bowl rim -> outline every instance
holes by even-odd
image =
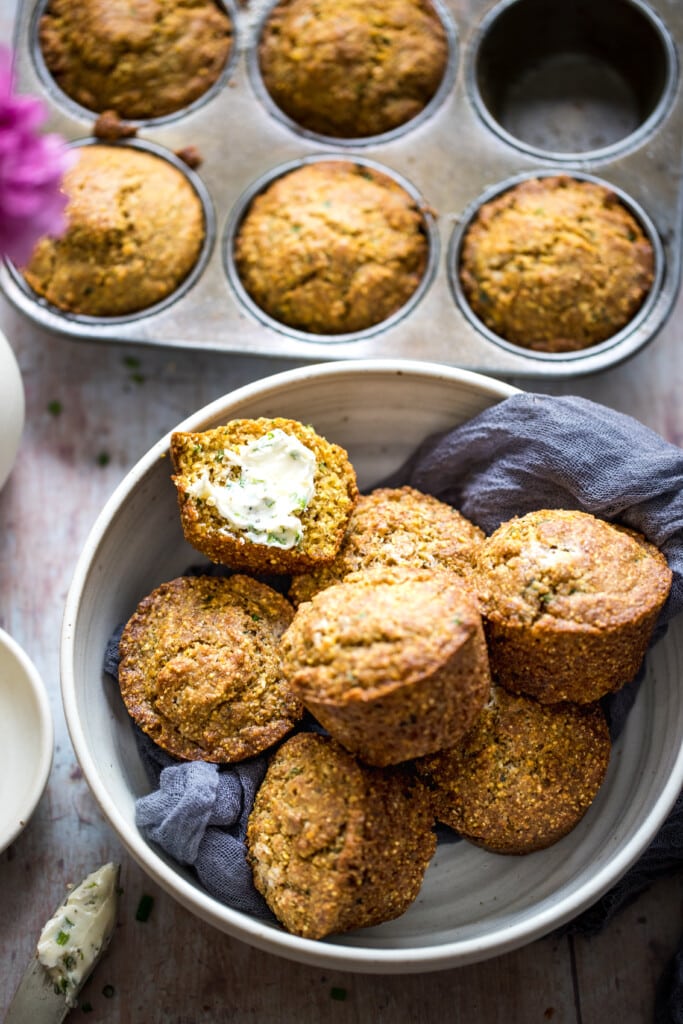
[[[197,424],[209,420],[229,407],[258,396],[266,397],[284,384],[312,377],[354,375],[365,373],[437,377],[482,388],[502,399],[521,393],[521,389],[498,379],[449,365],[402,359],[376,359],[312,364],[270,375],[233,390],[197,410],[157,441],[124,476],[95,520],[78,559],[65,603],[60,646],[61,692],[68,731],[83,774],[103,814],[137,864],[176,901],[214,927],[261,950],[313,966],[364,973],[415,973],[447,969],[496,957],[546,935],[590,906],[628,870],[641,854],[664,821],[683,786],[683,743],[669,776],[648,817],[635,834],[582,888],[539,910],[530,918],[507,926],[504,933],[446,942],[441,945],[384,949],[301,938],[220,903],[173,867],[133,828],[109,798],[86,743],[75,696],[75,681],[71,671],[74,649],[73,626],[90,565],[112,517],[136,485],[167,450],[173,430],[203,429]]]
[[[0,836],[0,852],[10,846],[27,826],[44,792],[51,770],[54,752],[54,728],[48,695],[42,677],[24,649],[8,632],[0,628],[0,648],[14,663],[18,675],[27,688],[34,719],[33,728],[29,735],[22,738],[22,745],[26,747],[32,767],[30,785],[23,804],[21,816],[4,836]]]

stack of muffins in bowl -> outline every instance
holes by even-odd
[[[436,822],[490,853],[523,855],[548,848],[573,831],[592,804],[604,780],[611,754],[611,739],[600,699],[634,679],[671,586],[671,572],[662,553],[639,534],[576,510],[543,509],[505,522],[488,537],[456,509],[409,486],[378,487],[359,495],[355,471],[346,450],[297,420],[265,417],[231,420],[207,430],[177,430],[169,447],[184,540],[211,563],[159,585],[139,602],[120,635],[118,681],[127,712],[156,745],[179,759],[232,765],[266,753],[267,768],[249,816],[244,854],[257,889],[286,930],[310,940],[396,919],[416,900],[437,845]],[[212,574],[211,562],[223,566],[224,575]]]

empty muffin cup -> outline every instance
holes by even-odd
[[[426,119],[438,106],[453,84],[456,52],[455,26],[439,0],[324,0],[312,4],[311,0],[278,0],[267,9],[259,26],[257,42],[250,52],[250,73],[255,92],[273,115],[301,134],[355,144],[395,136]]]
[[[75,146],[79,158],[64,177],[64,189],[68,196],[65,232],[59,237],[44,236],[36,245],[26,267],[10,269],[14,277],[33,298],[65,316],[88,322],[113,322],[158,311],[189,289],[206,265],[215,231],[211,202],[201,180],[175,156],[149,143],[104,144],[93,142]]]
[[[580,357],[600,346],[609,346],[637,329],[658,296],[663,273],[663,248],[656,230],[646,213],[622,191],[600,179],[583,174],[542,172],[510,179],[484,194],[463,218],[450,243],[449,274],[454,296],[463,313],[483,335],[500,345],[546,359]]]
[[[120,0],[83,0],[79,4],[68,0],[46,0],[37,7],[33,20],[33,59],[43,83],[67,105],[89,112],[114,111],[121,120],[157,121],[178,116],[203,103],[224,85],[238,53],[235,38],[236,13],[232,0],[154,0],[136,5]]]
[[[676,51],[665,25],[651,8],[639,0],[565,0],[561,3],[549,3],[545,0],[505,0],[490,11],[481,24],[468,69],[468,88],[474,105],[487,125],[512,146],[557,160],[579,155],[601,157],[640,143],[664,116],[674,98],[676,86]]]
[[[350,340],[366,335],[398,320],[419,301],[431,279],[436,264],[436,236],[430,213],[414,188],[390,170],[362,158],[316,157],[281,166],[255,183],[236,206],[228,229],[225,249],[227,273],[240,300],[262,323],[304,339]]]

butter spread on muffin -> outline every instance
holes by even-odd
[[[334,559],[357,496],[356,475],[344,449],[327,441],[309,426],[284,418],[236,420],[204,432],[174,432],[170,443],[182,526],[188,542],[216,562],[258,573],[304,571]]]
[[[46,66],[62,90],[79,104],[96,112],[112,110],[124,119],[149,119],[168,115],[183,109],[204,94],[220,77],[232,49],[232,23],[224,7],[213,0],[139,0],[134,4],[121,0],[49,0],[39,24],[39,44]]]
[[[448,60],[448,40],[442,21],[429,0],[282,0],[268,16],[259,44],[259,64],[265,87],[278,107],[301,127],[320,134],[337,137],[364,137],[387,132],[411,120],[424,109],[440,87]]]
[[[116,146],[96,144],[77,148],[78,160],[64,177],[64,190],[68,196],[66,232],[59,238],[45,237],[38,242],[23,273],[27,282],[36,293],[61,310],[77,314],[104,317],[130,314],[147,308],[169,297],[182,283],[197,263],[206,236],[202,201],[186,176],[167,160],[149,152],[124,145]]]
[[[493,332],[512,343],[537,351],[560,352],[581,350],[604,341],[625,327],[637,313],[653,285],[655,252],[639,222],[613,191],[598,182],[557,175],[525,180],[482,205],[464,234],[458,270],[465,298],[480,320]]]
[[[253,199],[236,233],[234,248],[235,265],[243,286],[257,306],[274,319],[293,328],[318,334],[337,334],[363,330],[388,318],[402,308],[419,287],[426,269],[429,248],[424,215],[414,198],[388,175],[366,166],[343,160],[321,160],[304,165],[277,178]]]

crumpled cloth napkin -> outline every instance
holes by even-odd
[[[489,534],[506,519],[540,508],[577,508],[640,530],[663,551],[673,572],[672,591],[658,621],[655,640],[661,638],[670,620],[683,609],[683,451],[631,417],[582,398],[523,393],[508,398],[445,434],[427,439],[399,471],[380,483],[390,487],[407,483],[452,504]],[[144,836],[184,864],[191,864],[208,890],[228,904],[264,917],[269,913],[245,869],[242,843],[251,799],[265,768],[265,756],[235,767],[176,763],[141,735],[141,750],[155,789],[137,802],[137,822]],[[568,926],[579,933],[595,933],[660,874],[683,866],[683,796],[650,847],[616,886]],[[683,947],[662,981],[657,1000],[656,1024],[683,1024]],[[613,736],[617,735],[636,695],[639,679],[605,702]],[[113,640],[107,658],[107,671],[116,676],[117,643]]]

